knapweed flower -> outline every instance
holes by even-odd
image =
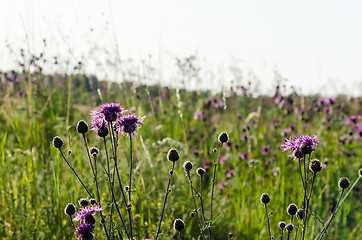
[[[358,115],[353,115],[355,116],[351,116],[347,118],[345,124],[348,125],[353,124],[357,124],[357,121],[360,119],[362,119],[362,116]]]
[[[118,134],[128,134],[133,135],[133,136],[137,134],[137,129],[140,128],[143,123],[144,122],[142,122],[145,117],[146,116],[140,117],[135,116],[137,115],[131,114],[127,114],[129,115],[124,115],[119,118],[117,122],[117,130]]]
[[[304,154],[309,154],[316,150],[316,148],[319,143],[318,138],[315,136],[311,136],[303,134],[293,140],[291,139],[286,139],[284,142],[281,146],[282,151],[286,151],[291,150],[293,154],[289,156],[297,158],[302,158]]]
[[[234,171],[235,170],[231,169],[229,170],[228,170],[226,174],[227,178],[232,178]]]
[[[271,148],[267,145],[263,147],[262,150],[262,154],[264,155],[268,154],[268,153],[270,149]]]
[[[245,160],[248,159],[249,155],[247,152],[245,152],[241,154],[240,158],[241,160]]]
[[[92,115],[94,119],[103,119],[107,121],[108,122],[115,122],[119,116],[121,116],[124,110],[122,106],[116,103],[105,103],[97,108],[96,110],[92,111],[91,115]]]
[[[96,206],[85,207],[87,208],[81,208],[76,214],[75,219],[74,217],[73,221],[79,221],[84,220],[87,215],[93,215],[96,213],[94,212],[99,212],[103,210],[100,206],[94,205]]]
[[[78,235],[78,240],[92,240],[94,238],[93,231],[94,233],[94,228],[95,226],[91,224],[87,223],[82,223],[84,224],[81,224],[77,227],[76,232]]]
[[[91,121],[91,130],[95,132],[101,137],[105,137],[107,136],[109,132],[108,129],[108,125],[107,121],[102,118],[96,118]]]

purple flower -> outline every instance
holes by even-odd
[[[241,154],[240,158],[241,160],[245,160],[248,159],[249,156],[247,152],[245,152]]]
[[[75,218],[73,218],[73,221],[80,221],[84,219],[87,215],[93,215],[96,213],[94,212],[99,212],[103,210],[100,206],[94,205],[96,206],[85,207],[87,208],[81,208],[76,214]]]
[[[348,125],[353,124],[357,124],[357,121],[362,118],[362,116],[358,115],[353,115],[355,116],[351,116],[347,118],[345,124]]]
[[[233,175],[234,170],[233,169],[229,169],[231,170],[228,170],[226,174],[227,178],[231,178]]]
[[[121,116],[124,110],[119,104],[112,102],[114,103],[106,103],[98,107],[96,110],[92,111],[91,115],[92,115],[94,119],[100,119],[98,118],[104,119],[108,122],[112,122],[116,121],[118,116]]]
[[[90,126],[91,124],[91,130],[98,133],[101,132],[109,131],[108,130],[108,123],[102,118],[94,118],[96,119],[92,119]]]
[[[270,149],[271,148],[267,145],[263,147],[262,150],[262,154],[264,155],[268,154],[268,153]]]
[[[309,154],[316,150],[316,148],[319,143],[318,138],[315,136],[311,136],[303,134],[293,140],[291,139],[286,139],[284,142],[281,146],[282,152],[286,151],[291,150],[292,154],[291,157],[300,158],[302,158],[305,154]]]
[[[325,101],[324,99],[318,99],[317,104],[319,107],[323,105],[324,105]]]
[[[299,115],[302,113],[302,109],[300,108],[296,108],[294,109],[296,114]]]
[[[77,227],[76,232],[78,235],[78,240],[91,240],[95,237],[93,236],[94,228],[95,226],[89,223],[85,223],[81,224]]]
[[[284,102],[284,98],[281,96],[277,96],[274,100],[275,104],[285,103]]]
[[[226,160],[226,157],[224,156],[222,156],[219,161],[220,164],[224,164]]]
[[[133,114],[127,114],[129,115],[124,115],[119,118],[117,122],[117,130],[118,134],[128,134],[133,135],[133,136],[137,134],[137,129],[140,128],[143,123],[144,122],[142,122],[145,117],[146,116],[140,117],[140,118]]]
[[[335,99],[331,98],[327,98],[326,101],[327,104],[329,104],[333,105],[335,103]]]
[[[281,131],[281,136],[284,137],[290,132],[290,129],[288,128],[286,128]]]
[[[296,124],[290,124],[289,127],[290,130],[293,131],[295,130],[296,126]]]
[[[224,189],[227,185],[228,184],[224,181],[219,184],[217,186],[218,189],[223,190],[223,187]]]

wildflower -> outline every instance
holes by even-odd
[[[313,172],[316,173],[322,170],[322,166],[320,161],[318,159],[315,159],[311,160],[311,161],[309,165],[309,169]]]
[[[108,124],[105,119],[100,118],[96,118],[91,121],[91,130],[97,133],[99,137],[106,137],[108,134],[109,133],[108,128]]]
[[[305,219],[304,218],[304,214],[305,215],[304,209],[298,209],[297,214],[298,218],[301,220]]]
[[[142,122],[145,117],[146,116],[140,117],[140,118],[133,114],[127,114],[129,115],[124,115],[119,118],[117,122],[117,130],[118,134],[128,134],[133,135],[133,136],[137,134],[137,129],[140,128],[143,123],[144,122]]]
[[[262,150],[262,154],[264,155],[268,154],[268,153],[270,149],[271,148],[267,145],[263,147]]]
[[[349,117],[346,119],[346,120],[345,124],[348,125],[352,124],[356,124],[359,119],[362,119],[362,116],[358,115],[354,115]]]
[[[93,154],[98,155],[99,153],[99,149],[95,147],[91,147],[89,151],[92,156]]]
[[[96,213],[94,212],[99,212],[103,210],[100,206],[94,205],[96,206],[93,206],[82,208],[77,212],[75,218],[73,218],[73,221],[80,221],[84,219],[88,215],[93,215]]]
[[[185,225],[184,221],[180,219],[176,219],[174,222],[173,226],[176,231],[182,231],[184,229]]]
[[[271,199],[269,194],[267,193],[263,193],[260,198],[260,201],[265,204],[269,203]]]
[[[287,227],[285,227],[288,232],[292,232],[294,229],[294,225],[291,223],[290,223],[285,226]]]
[[[288,139],[287,138],[281,146],[282,151],[286,151],[291,150],[293,155],[289,155],[296,158],[302,158],[304,154],[309,154],[314,151],[316,151],[316,146],[319,144],[318,139],[316,136],[311,137],[311,136],[302,134],[294,140]]]
[[[224,164],[226,160],[226,158],[227,157],[224,156],[220,157],[219,163],[222,164]]]
[[[117,119],[117,117],[121,116],[124,110],[119,104],[115,103],[105,103],[97,108],[96,110],[92,111],[91,115],[93,116],[93,119],[103,119],[107,121],[108,122],[115,122]]]
[[[233,169],[229,169],[231,170],[228,170],[226,174],[227,178],[232,178],[234,170]]]
[[[249,155],[247,152],[245,152],[241,154],[240,158],[241,160],[245,160],[248,159]]]
[[[217,186],[218,189],[223,190],[227,185],[228,184],[224,181],[219,184]]]
[[[290,129],[288,128],[286,128],[282,130],[280,134],[283,138],[284,137],[290,132]]]
[[[348,178],[344,177],[340,178],[340,179],[338,183],[338,185],[341,189],[345,189],[349,187],[350,186],[350,182]]]
[[[89,200],[87,198],[83,198],[78,201],[78,202],[80,206],[85,207],[89,205]]]
[[[82,223],[84,224],[80,224],[76,230],[76,232],[79,236],[78,240],[92,240],[94,238],[93,231],[94,233],[94,228],[95,226],[91,224],[87,223]]]

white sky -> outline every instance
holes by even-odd
[[[246,81],[251,69],[263,85],[264,92],[271,90],[276,70],[292,84],[297,86],[302,93],[319,93],[329,95],[334,92],[362,95],[362,1],[356,0],[181,0],[176,1],[168,0],[111,0],[105,1],[97,0],[11,0],[0,0],[2,10],[0,16],[0,67],[11,67],[14,63],[6,53],[5,38],[15,47],[25,47],[24,43],[29,43],[31,50],[37,52],[41,51],[42,38],[47,38],[50,51],[55,55],[64,53],[66,49],[71,48],[74,56],[90,56],[89,49],[92,43],[111,52],[107,56],[99,57],[99,61],[106,62],[107,58],[115,60],[115,35],[116,35],[121,58],[145,59],[148,54],[161,57],[161,62],[156,61],[156,68],[160,64],[166,69],[170,54],[179,57],[187,57],[197,51],[202,68],[208,68],[219,75],[212,83],[216,85],[222,80],[228,81],[232,79],[226,71],[232,57],[239,60],[238,65],[244,72]],[[164,78],[170,77],[175,72],[168,74],[164,69]],[[30,40],[24,41],[26,31]]]

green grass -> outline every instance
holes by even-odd
[[[68,218],[64,213],[64,208],[69,202],[76,203],[79,198],[88,196],[51,142],[53,137],[59,134],[65,141],[64,151],[72,150],[70,160],[86,184],[94,191],[93,179],[81,136],[74,129],[79,120],[90,122],[89,111],[103,103],[97,91],[99,87],[104,102],[118,102],[126,108],[134,107],[136,114],[147,116],[139,133],[134,139],[134,165],[136,170],[133,175],[134,188],[132,212],[137,239],[154,237],[159,219],[171,164],[166,157],[169,148],[176,148],[180,154],[172,181],[172,193],[169,197],[161,230],[163,239],[174,239],[176,234],[172,227],[173,220],[181,217],[187,225],[183,233],[186,239],[197,239],[199,234],[196,218],[190,216],[193,205],[188,181],[181,164],[187,160],[192,161],[195,169],[206,161],[211,162],[213,158],[212,149],[219,146],[217,139],[219,132],[226,131],[230,137],[230,147],[223,150],[221,155],[226,157],[226,162],[217,167],[216,185],[226,180],[227,185],[223,190],[215,189],[214,214],[217,218],[212,225],[213,239],[227,239],[228,233],[233,233],[235,239],[268,239],[264,207],[259,198],[264,191],[272,196],[267,210],[275,212],[271,217],[271,231],[275,239],[280,239],[277,225],[280,220],[289,221],[285,208],[291,203],[301,206],[303,198],[297,163],[279,149],[285,137],[280,136],[281,130],[295,123],[297,128],[286,136],[304,133],[318,136],[321,143],[313,156],[326,163],[325,169],[317,175],[313,191],[310,208],[316,216],[325,222],[330,216],[339,195],[337,184],[340,177],[348,177],[352,183],[357,179],[361,153],[361,140],[356,139],[343,145],[337,139],[342,136],[348,137],[351,126],[345,126],[345,118],[351,115],[361,115],[360,98],[337,97],[328,125],[325,112],[317,110],[316,97],[291,95],[293,104],[275,105],[273,98],[264,96],[256,97],[233,94],[225,99],[226,108],[208,108],[204,101],[212,95],[207,92],[198,93],[180,90],[184,127],[180,118],[176,90],[154,86],[148,88],[149,97],[145,86],[134,87],[132,83],[121,84],[102,82],[83,76],[53,77],[38,74],[33,76],[38,79],[32,85],[31,99],[16,97],[16,90],[27,90],[26,83],[18,83],[12,88],[8,82],[0,82],[0,91],[3,96],[0,107],[0,182],[1,188],[0,233],[1,239],[77,239]],[[361,220],[361,192],[350,194],[338,212],[329,230],[331,239],[353,239],[362,235]],[[118,155],[121,175],[124,186],[128,179],[129,142],[127,138],[121,136]],[[212,171],[208,171],[203,182],[203,192],[206,214],[209,218]],[[111,198],[105,174],[101,174],[100,180],[101,198],[107,214],[107,202]],[[323,227],[315,217],[310,217],[307,239],[313,239]],[[104,157],[103,142],[94,133],[88,132],[90,146],[97,146]],[[96,239],[102,238],[104,233],[97,216]],[[194,113],[203,110],[207,120],[194,119]],[[304,120],[292,110],[300,106],[304,111]],[[193,183],[198,190],[199,182],[196,173],[192,171]],[[261,154],[264,145],[270,145],[270,152],[266,155]],[[269,126],[277,117],[280,121],[275,130]],[[233,178],[228,179],[225,172],[234,168]],[[241,160],[240,154],[248,151],[249,160]],[[258,163],[254,165],[249,163],[250,159],[257,159]],[[244,132],[243,127],[250,123],[250,130]],[[121,199],[120,190],[115,188],[116,196]],[[248,142],[242,140],[242,134],[247,134]],[[222,95],[215,95],[217,101],[222,101]],[[303,130],[303,124],[309,124],[310,128]],[[241,121],[237,117],[238,113],[242,115]],[[151,105],[155,108],[153,116]]]

